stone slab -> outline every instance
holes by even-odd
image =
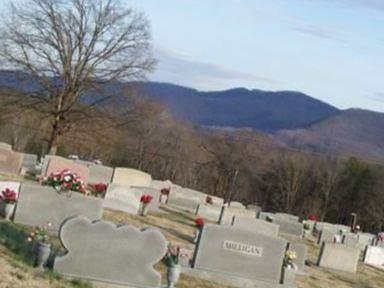
[[[88,182],[94,184],[102,183],[107,184],[111,183],[114,170],[113,168],[106,166],[93,164],[89,166],[89,177]]]
[[[235,201],[231,201],[229,205],[229,207],[234,208],[242,209],[246,209],[246,207],[240,202]]]
[[[217,223],[219,220],[221,211],[221,207],[211,205],[207,204],[199,204],[196,211],[196,215],[197,215],[203,218]]]
[[[231,226],[211,225],[205,225],[199,239],[195,252],[193,267],[197,269],[222,273],[255,280],[276,284],[280,283],[282,263],[287,243],[283,238],[271,237],[257,233],[234,228]]]
[[[290,242],[288,248],[289,246],[289,250],[295,251],[297,257],[295,261],[294,261],[300,270],[301,269],[305,266],[305,263],[307,259],[308,250],[308,246],[306,244],[297,242]]]
[[[21,171],[23,156],[21,153],[18,153],[8,149],[1,149],[0,147],[0,173],[9,174],[17,174]]]
[[[152,178],[150,174],[144,172],[139,170],[128,168],[115,168],[113,174],[112,183],[121,185],[130,186],[137,186],[150,187],[151,181],[152,183]]]
[[[22,167],[27,169],[27,171],[32,170],[34,170],[36,165],[38,161],[38,156],[34,154],[29,154],[23,153]]]
[[[121,285],[131,287],[159,287],[161,283],[161,276],[153,267],[156,263],[160,261],[165,254],[167,249],[167,242],[164,236],[157,230],[153,229],[149,229],[141,231],[135,227],[126,225],[117,227],[112,222],[102,221],[96,221],[92,222],[84,217],[76,217],[66,221],[60,231],[60,239],[63,245],[68,251],[64,256],[56,258],[54,264],[54,271],[65,276],[116,285]]]
[[[228,207],[223,207],[221,211],[221,214],[219,220],[220,225],[232,225],[233,219],[235,217],[241,217],[245,218],[256,219],[256,212],[251,210],[234,208]]]
[[[103,210],[102,205],[102,200],[98,198],[83,195],[77,192],[59,193],[53,188],[46,186],[27,184],[22,184],[20,190],[19,197],[16,209],[14,220],[15,223],[31,226],[35,226],[44,225],[50,221],[52,224],[52,231],[57,232],[64,221],[69,218],[79,215],[83,215],[93,220],[101,219]]]
[[[153,197],[153,199],[149,205],[148,204],[148,209],[149,211],[158,212],[160,211],[160,191],[157,189],[152,188],[150,187],[146,187],[134,186],[131,188],[136,189],[142,192],[142,195],[149,195]]]
[[[273,219],[275,218],[275,214],[273,213],[268,212],[264,212],[260,211],[257,215],[257,218],[263,220],[265,220],[266,221],[268,217],[272,218]]]
[[[277,237],[278,235],[279,229],[279,225],[272,223],[267,222],[263,220],[237,216],[234,216],[232,225],[236,228],[263,234],[273,237]]]
[[[322,267],[341,271],[351,273],[356,273],[359,259],[360,255],[360,250],[357,248],[337,243],[331,243],[323,242],[319,256],[318,261],[318,266]]]
[[[335,241],[335,235],[339,234],[338,233],[337,230],[333,227],[327,227],[323,226],[320,233],[318,237],[317,244],[322,244],[323,242],[327,242],[331,243]]]
[[[299,237],[302,237],[303,235],[303,224],[298,222],[288,221],[286,221],[279,219],[274,218],[272,223],[279,225],[279,233],[287,234],[292,235]]]
[[[279,219],[283,221],[286,221],[299,222],[299,218],[298,216],[286,213],[275,213],[275,219]]]
[[[352,233],[348,233],[348,234],[343,235],[343,238],[342,243],[349,246],[356,246],[354,247],[358,246],[358,235]]]
[[[69,170],[73,173],[75,173],[86,183],[88,182],[89,174],[89,168],[86,166],[79,164],[76,163],[71,160],[66,159],[62,157],[55,156],[51,156],[50,155],[48,164],[44,176],[48,176],[52,173],[55,173],[60,172],[64,170]]]
[[[384,247],[371,246],[367,246],[364,255],[364,263],[366,264],[383,267],[384,265]]]
[[[358,246],[359,246],[361,250],[365,250],[366,246],[372,245],[375,239],[376,239],[376,235],[368,233],[359,233],[358,236]]]
[[[140,199],[142,195],[141,191],[125,185],[121,185],[113,183],[108,185],[105,197],[103,203],[104,208],[107,208],[119,211],[125,212],[125,213],[137,215],[139,213],[140,205]]]

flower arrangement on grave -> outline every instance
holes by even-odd
[[[35,227],[33,231],[30,232],[27,237],[27,241],[29,242],[33,242],[37,243],[35,252],[36,254],[35,263],[35,267],[36,267],[42,270],[45,268],[51,253],[51,244],[47,241],[49,240],[48,229],[53,225],[49,222],[44,225]]]
[[[17,200],[17,193],[15,191],[8,188],[7,188],[1,192],[0,197],[0,201],[7,204],[15,204]]]
[[[211,196],[207,196],[206,198],[206,202],[205,200],[206,204],[213,205],[214,204],[213,199]]]
[[[313,221],[318,221],[318,217],[315,215],[310,215],[306,218],[308,218],[308,220]]]
[[[291,269],[296,269],[297,265],[293,262],[297,259],[297,255],[295,251],[291,250],[287,250],[285,253],[283,261],[283,264],[284,268]]]
[[[1,201],[4,205],[2,206],[3,210],[2,212],[6,220],[10,220],[15,210],[15,205],[17,201],[17,194],[15,191],[8,188],[7,188],[1,192],[0,197],[0,203]]]
[[[167,280],[168,284],[167,287],[169,288],[173,288],[180,276],[181,268],[179,264],[180,252],[180,248],[176,246],[173,246],[169,243],[167,252],[163,259],[163,263],[166,265],[167,269]]]
[[[45,185],[54,187],[57,191],[73,191],[88,194],[85,185],[83,181],[77,174],[72,172],[69,170],[65,169],[60,172],[52,173],[47,177],[43,178],[42,184]]]
[[[142,195],[140,200],[141,204],[141,216],[146,216],[148,211],[148,206],[151,202],[153,199],[154,198],[150,195]]]
[[[105,194],[107,190],[107,185],[103,183],[99,183],[97,184],[92,184],[88,185],[90,191],[93,196],[99,197],[103,197]]]

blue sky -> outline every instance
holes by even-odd
[[[148,78],[152,80],[175,83],[203,90],[219,90],[241,86],[253,89],[280,90],[297,90],[342,108],[357,107],[384,112],[384,0],[205,0],[123,0],[128,5],[132,5],[145,13],[152,23],[155,55],[159,61],[156,72]]]

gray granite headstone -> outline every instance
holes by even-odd
[[[334,228],[323,227],[319,235],[318,239],[317,244],[321,244],[324,242],[334,242],[335,238],[335,234],[336,236],[338,233],[338,231]]]
[[[296,253],[297,259],[296,257],[295,263],[299,268],[303,268],[305,265],[305,261],[307,260],[308,248],[306,244],[302,243],[294,242],[290,242],[289,245],[289,250],[295,251]]]
[[[365,250],[366,246],[371,245],[372,245],[375,239],[376,239],[376,235],[368,233],[362,233],[358,234],[358,245],[361,250]]]
[[[279,225],[279,233],[293,235],[298,237],[302,237],[303,235],[303,224],[298,222],[288,221],[284,221],[280,219],[273,219],[273,221],[272,223]]]
[[[23,169],[27,172],[31,172],[35,171],[35,167],[37,163],[38,159],[38,156],[34,154],[22,154],[23,156],[22,165]]]
[[[259,213],[258,211],[257,218],[263,220],[267,220],[268,218],[273,219],[275,218],[275,214],[273,213],[268,212],[264,212],[260,211]]]
[[[63,256],[56,258],[54,264],[54,271],[66,276],[115,285],[133,287],[160,287],[161,280],[161,276],[153,267],[165,255],[167,248],[167,243],[165,238],[157,229],[149,229],[141,231],[135,227],[131,226],[122,226],[116,227],[113,223],[105,221],[96,221],[92,222],[83,216],[67,220],[60,229],[60,240],[68,252]]]
[[[342,243],[346,245],[353,246],[358,246],[358,235],[357,235],[353,233],[350,233],[343,235],[343,238]]]
[[[384,265],[384,247],[372,246],[367,246],[364,255],[364,263],[369,264],[374,266],[378,266],[383,267]]]
[[[104,207],[115,210],[124,212],[130,214],[138,214],[140,207],[140,199],[143,193],[139,190],[128,186],[112,183],[108,185],[105,197],[103,203]]]
[[[240,229],[244,229],[248,231],[264,234],[273,237],[277,237],[278,235],[279,229],[279,225],[272,223],[267,222],[263,220],[237,216],[234,216],[232,225],[236,228]]]
[[[237,216],[240,217],[248,218],[252,219],[256,219],[256,214],[258,214],[254,211],[240,208],[227,207],[223,206],[221,212],[219,220],[219,224],[222,225],[231,225],[233,221],[233,217]]]
[[[59,194],[53,187],[28,184],[22,184],[20,190],[19,197],[14,218],[14,222],[20,224],[34,226],[44,225],[49,222],[53,223],[51,229],[57,233],[62,222],[71,217],[79,215],[83,215],[93,220],[101,219],[103,210],[102,205],[102,200],[98,198],[86,196],[76,192],[72,192]]]
[[[208,204],[200,204],[197,209],[195,214],[203,218],[217,223],[219,220],[220,215],[222,207],[215,206]]]
[[[160,211],[159,207],[160,201],[160,192],[158,189],[150,188],[152,187],[147,187],[133,186],[132,188],[136,189],[142,192],[142,195],[149,195],[153,197],[153,199],[148,206],[148,209],[149,211],[158,212]]]
[[[102,183],[107,184],[111,183],[112,179],[113,172],[113,168],[101,165],[97,165],[93,164],[89,166],[89,177],[88,182],[91,183],[95,184]]]
[[[142,171],[130,168],[122,168],[118,167],[114,169],[114,171],[112,181],[112,183],[127,186],[144,186],[149,187],[152,181],[152,179],[151,175]]]
[[[358,261],[360,256],[360,250],[354,247],[336,243],[329,243],[323,242],[319,256],[318,265],[321,267],[343,271],[345,272],[356,273]]]
[[[279,219],[283,221],[286,221],[299,222],[299,218],[298,216],[286,213],[275,213],[275,219]]]
[[[281,278],[282,264],[287,242],[283,239],[234,228],[231,226],[209,225],[204,226],[203,230],[196,248],[193,265],[194,269],[218,272],[244,278],[252,279],[277,285]]]

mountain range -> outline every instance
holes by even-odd
[[[342,110],[300,92],[292,91],[280,91],[276,92],[238,88],[222,91],[214,91],[206,92],[167,83],[147,82],[138,82],[130,83],[116,82],[105,87],[103,91],[118,91],[117,87],[134,86],[136,92],[139,96],[156,101],[165,106],[175,118],[190,122],[198,126],[225,129],[248,129],[269,134],[280,143],[291,147],[325,153],[340,153],[359,156],[384,162],[384,114],[360,109],[354,109]],[[23,90],[30,90],[35,84],[27,75],[12,71],[0,71],[0,87]]]

